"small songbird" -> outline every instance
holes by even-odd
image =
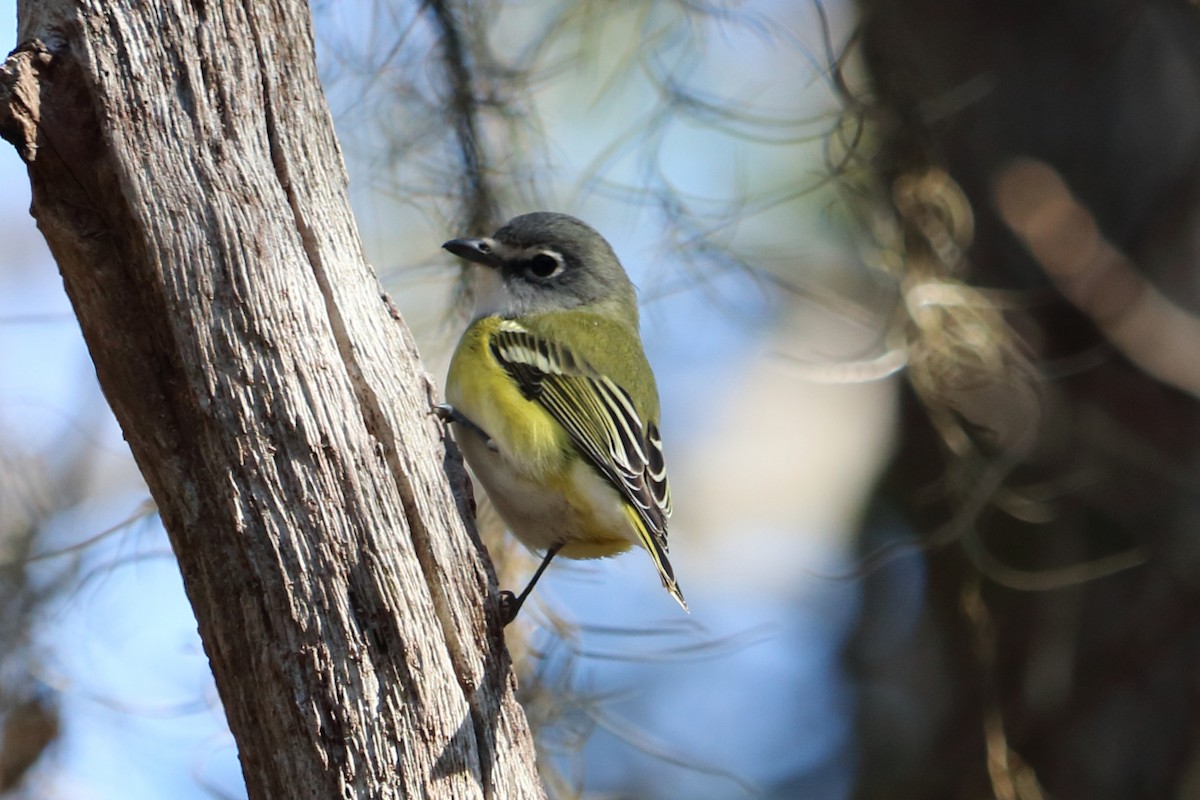
[[[458,424],[458,443],[468,463],[511,533],[532,549],[546,551],[542,562],[522,594],[502,593],[504,624],[511,621],[555,555],[584,559],[616,555],[638,543],[650,553],[665,589],[687,610],[667,555],[667,520],[671,513],[671,499],[659,430],[659,402],[655,380],[641,344],[635,289],[606,239],[585,223],[565,214],[538,212],[515,217],[490,237],[453,239],[442,247],[475,265],[471,278],[476,311],[451,360],[442,415]]]

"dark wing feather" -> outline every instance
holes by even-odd
[[[575,445],[594,467],[612,483],[637,512],[656,543],[665,552],[667,548],[666,531],[671,509],[670,493],[660,436],[653,421],[643,423],[628,392],[561,345],[537,336],[510,321],[490,338],[490,351],[527,398],[540,404],[566,429]]]

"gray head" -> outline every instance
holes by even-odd
[[[454,239],[442,245],[449,252],[485,268],[477,271],[473,283],[476,299],[476,317],[494,314],[517,316],[547,311],[589,306],[602,313],[632,315],[631,321],[636,325],[636,301],[634,289],[611,247],[599,233],[582,221],[569,215],[547,212],[535,212],[513,218],[491,237]]]

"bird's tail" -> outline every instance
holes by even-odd
[[[666,551],[665,544],[661,543],[647,528],[637,511],[630,506],[626,506],[625,512],[627,517],[637,533],[641,543],[651,556],[664,587],[686,612],[691,612],[676,579]]]

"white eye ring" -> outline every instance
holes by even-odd
[[[528,261],[526,270],[531,276],[541,279],[548,279],[558,274],[563,270],[565,263],[561,254],[551,250],[543,250],[534,254]]]

